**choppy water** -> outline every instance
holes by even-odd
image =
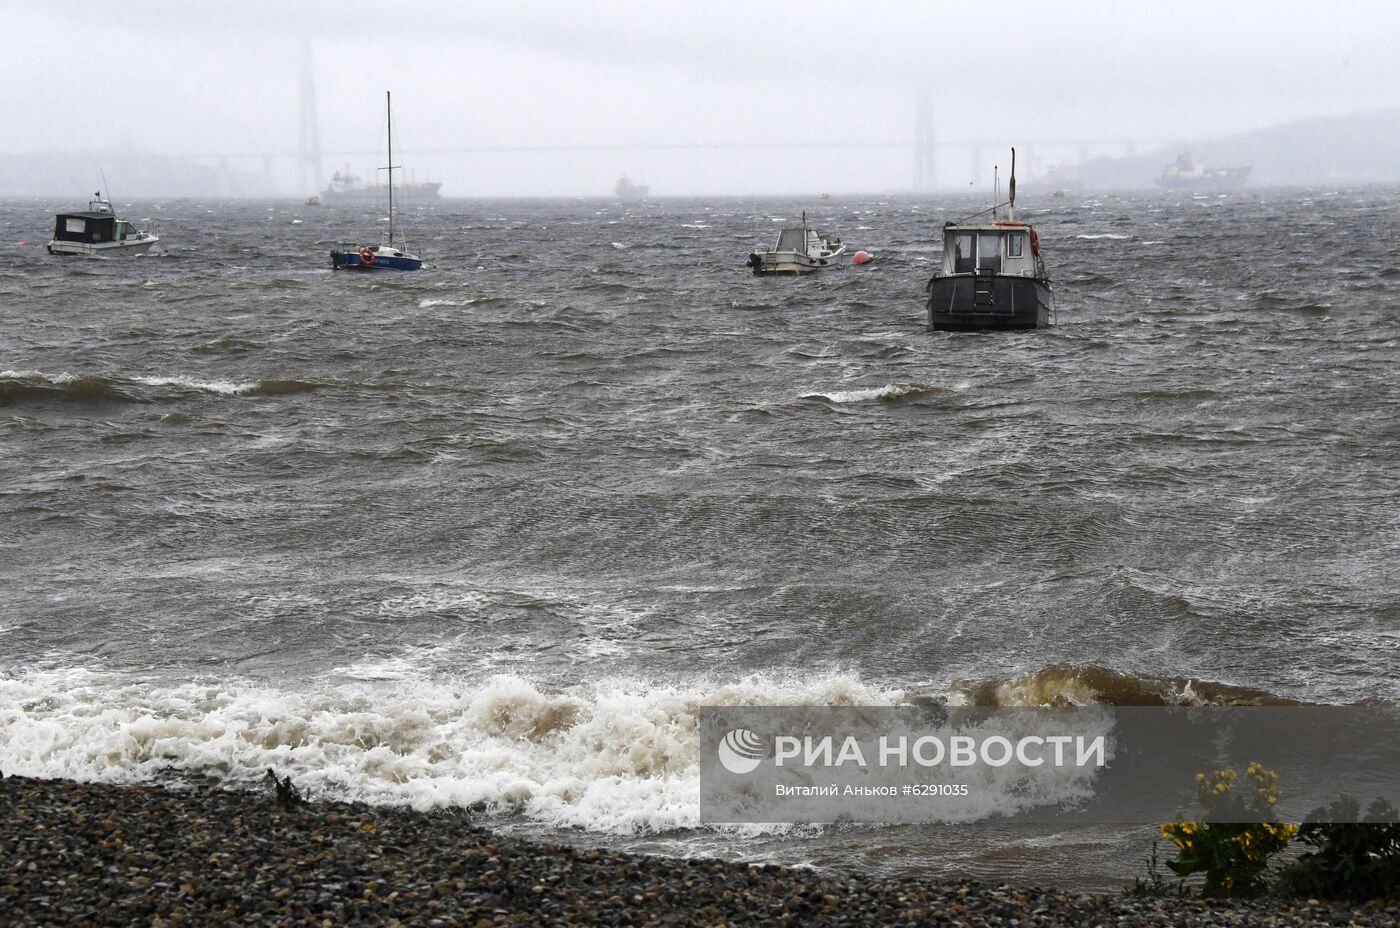
[[[58,202],[0,205],[0,770],[125,781],[187,771],[249,781],[274,764],[311,790],[384,802],[490,804],[500,825],[634,847],[1100,885],[1126,875],[1151,836],[1109,830],[1060,836],[1025,828],[854,828],[773,833],[697,829],[694,706],[712,701],[875,703],[946,697],[990,703],[1192,701],[1396,701],[1400,650],[1400,349],[1400,201],[1395,190],[1039,200],[1033,212],[1057,290],[1057,328],[991,336],[928,332],[919,294],[937,256],[941,222],[981,207],[966,200],[669,201],[627,206],[594,201],[446,203],[412,213],[408,229],[431,269],[397,277],[330,273],[331,243],[380,226],[374,211],[244,203],[134,203],[123,216],[161,218],[164,254],[122,261],[55,260],[42,251]],[[879,255],[876,264],[798,280],[754,279],[742,264],[749,249],[805,206],[817,225]]]

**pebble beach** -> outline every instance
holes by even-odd
[[[210,787],[116,786],[10,776],[0,781],[0,923],[7,925],[418,925],[481,928],[508,925],[721,925],[1202,926],[1392,925],[1400,920],[1400,902],[1351,908],[1309,900],[1231,903],[1067,893],[1036,887],[949,880],[877,880],[854,874],[696,858],[686,859],[589,850],[500,836],[478,826],[465,811],[419,812],[404,808],[300,800],[269,783],[263,791],[236,792]]]

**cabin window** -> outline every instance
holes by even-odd
[[[76,233],[80,234],[86,231],[86,224],[84,219],[71,217],[65,219],[65,231],[71,233]]]
[[[1001,233],[981,233],[978,237],[978,250],[979,254],[978,263],[979,270],[984,272],[999,273],[1001,269]]]
[[[1019,258],[1024,256],[1024,239],[1025,237],[1023,233],[1011,233],[1006,236],[1007,244],[1007,256],[1010,258]]]
[[[954,273],[972,273],[975,269],[975,240],[972,234],[956,234],[954,238]]]

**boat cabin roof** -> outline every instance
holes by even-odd
[[[1030,223],[1017,220],[988,220],[980,222],[965,222],[961,223],[950,221],[944,223],[945,235],[954,232],[990,232],[1025,231],[1031,227]]]
[[[773,251],[786,251],[803,252],[819,244],[819,234],[810,227],[791,227],[780,229]]]
[[[68,212],[56,214],[56,218],[77,218],[93,220],[110,220],[116,218],[112,212],[104,211],[82,211],[78,212]]]

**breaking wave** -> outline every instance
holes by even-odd
[[[842,391],[804,393],[801,399],[819,399],[841,404],[849,404],[876,401],[885,402],[897,402],[911,400],[921,396],[945,392],[945,388],[922,384],[888,384],[883,386]]]
[[[424,678],[410,662],[396,661],[381,674],[360,665],[330,674],[306,689],[287,690],[245,681],[214,681],[167,685],[133,677],[75,669],[31,671],[0,680],[0,769],[8,774],[125,783],[188,775],[208,776],[234,786],[252,785],[271,767],[317,797],[417,807],[472,807],[524,816],[545,825],[619,834],[699,827],[697,710],[704,705],[870,706],[941,702],[995,706],[1114,704],[1284,704],[1288,701],[1249,689],[1169,677],[1141,679],[1100,667],[1052,667],[1014,679],[955,688],[940,696],[868,684],[855,675],[836,673],[813,677],[752,676],[735,681],[643,682],[631,679],[608,679],[553,691],[523,677],[502,674],[478,683]],[[972,814],[982,818],[1017,807],[1019,784],[1008,778]]]
[[[327,681],[308,691],[286,691],[252,684],[200,683],[166,686],[83,670],[54,670],[0,680],[0,770],[10,774],[127,784],[182,773],[213,777],[234,785],[255,783],[271,766],[314,795],[424,809],[455,805],[513,812],[550,825],[614,833],[646,832],[699,826],[696,715],[699,705],[886,704],[901,700],[902,693],[865,685],[854,677],[834,676],[799,684],[753,678],[727,684],[651,685],[616,679],[553,693],[519,677],[500,675],[475,686],[401,678],[385,683]]]
[[[178,376],[149,376],[107,377],[64,373],[48,374],[37,371],[2,371],[0,375],[0,403],[15,403],[27,401],[60,400],[79,402],[150,402],[168,398],[158,395],[153,396],[142,388],[173,388],[178,391],[228,396],[273,397],[306,393],[325,388],[393,389],[399,384],[326,383],[293,379],[261,379],[245,382],[200,379]]]
[[[1058,664],[1016,677],[975,682],[960,681],[951,687],[949,702],[978,706],[1193,706],[1201,705],[1274,706],[1301,705],[1299,701],[1259,689],[1180,676],[1138,676],[1099,665],[1076,665]]]

